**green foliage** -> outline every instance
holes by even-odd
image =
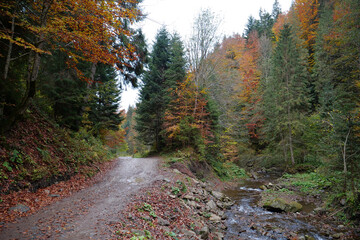
[[[287,174],[285,173],[282,177],[282,178],[288,180],[284,182],[286,185],[291,186],[299,187],[300,191],[311,194],[321,193],[321,191],[330,187],[334,184],[329,177],[321,175],[321,174],[314,172],[310,173],[300,173],[292,175],[291,174]],[[337,178],[333,179],[334,180]]]
[[[264,98],[265,116],[267,120],[265,123],[265,130],[267,133],[267,139],[273,149],[278,152],[282,152],[284,161],[295,165],[295,158],[297,162],[300,157],[300,137],[304,127],[303,118],[308,109],[308,98],[306,86],[307,78],[306,59],[304,59],[301,53],[301,49],[297,47],[291,27],[286,24],[281,31],[280,39],[274,51],[272,58],[272,66],[269,78],[265,87]]]
[[[172,186],[171,191],[174,195],[178,195],[180,193],[180,189],[177,187],[173,187]]]
[[[218,161],[212,161],[211,164],[217,175],[223,180],[231,180],[244,178],[248,178],[245,169],[241,168],[234,163],[230,162],[225,162],[225,163]]]
[[[178,184],[181,191],[181,192],[186,193],[187,191],[187,187],[185,183],[179,180],[177,180],[176,183]]]
[[[10,172],[14,171],[12,170],[14,169],[10,166],[9,162],[5,161],[2,165]]]
[[[151,205],[146,203],[144,203],[142,207],[138,208],[138,210],[143,210],[149,212],[153,212],[153,209]]]
[[[168,66],[170,57],[169,53],[170,51],[170,42],[168,33],[164,27],[158,32],[152,53],[150,54],[149,71],[145,73],[143,80],[144,84],[141,89],[140,94],[140,102],[137,106],[136,124],[135,128],[139,135],[138,137],[144,144],[153,146],[153,150],[158,151],[162,148],[162,139],[160,133],[162,129],[163,119],[162,120],[166,102],[164,98],[167,95],[165,87],[166,81],[166,70],[170,67]]]
[[[151,217],[156,218],[157,218],[157,216],[155,212],[153,211],[152,210],[149,214]]]
[[[164,235],[167,236],[171,237],[176,240],[177,240],[179,239],[175,236],[177,236],[176,233],[172,232],[165,232]]]

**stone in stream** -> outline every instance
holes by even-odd
[[[297,212],[301,210],[302,209],[302,205],[300,203],[293,201],[289,201],[282,198],[276,198],[265,202],[263,205],[264,208],[270,211],[279,212]]]

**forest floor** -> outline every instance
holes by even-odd
[[[18,211],[10,211],[6,205],[7,201],[1,203],[2,226],[0,234],[0,239],[45,239],[49,238],[54,239],[104,239],[111,238],[112,233],[107,224],[116,218],[119,211],[132,201],[132,197],[143,187],[149,185],[162,176],[158,174],[158,167],[159,159],[155,158],[149,158],[145,159],[137,158],[120,158],[115,161],[108,172],[102,174],[101,179],[91,186],[85,186],[88,184],[80,184],[83,189],[73,194],[65,190],[74,185],[79,185],[76,180],[63,182],[56,184],[44,189],[39,189],[36,193],[20,196],[14,196],[13,202],[20,199],[21,206],[31,206],[33,202],[37,202],[37,207],[33,208],[29,207],[33,214],[25,217],[14,219],[14,215],[19,216]],[[42,206],[59,199],[60,200],[45,207],[41,208]],[[15,222],[6,222],[10,220],[15,220]],[[8,211],[3,211],[5,207]],[[80,190],[75,188],[73,191]]]

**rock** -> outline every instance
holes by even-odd
[[[9,211],[12,211],[24,213],[29,211],[31,209],[27,206],[22,204],[18,204],[15,206],[10,208]]]
[[[337,234],[334,234],[333,233],[332,238],[337,239],[341,239],[342,238],[344,234],[342,233],[335,233]]]
[[[221,217],[217,215],[213,214],[211,214],[209,219],[210,221],[219,222],[221,221]]]
[[[209,231],[209,230],[208,226],[203,226],[205,227],[201,228],[200,233],[199,231],[201,238],[202,239],[208,239]]]
[[[346,199],[342,198],[344,199],[341,199],[340,204],[343,206],[345,206],[346,202]]]
[[[250,173],[252,178],[256,180],[258,179],[258,174],[256,172],[252,171]]]
[[[338,225],[338,227],[336,228],[340,229],[344,229],[346,227],[343,225]]]
[[[58,194],[51,194],[48,196],[53,197],[60,197],[60,195]]]
[[[190,239],[196,237],[196,233],[190,230],[184,229],[181,230],[181,231],[183,234],[185,238],[186,239]]]
[[[316,240],[314,237],[307,235],[305,235],[305,240]]]
[[[219,208],[224,209],[230,209],[232,205],[233,207],[234,203],[235,202],[229,201],[231,202],[225,202],[217,201],[216,203]]]
[[[217,210],[217,206],[215,202],[212,200],[211,200],[207,202],[206,205],[206,209],[209,211],[213,211]]]
[[[142,217],[144,220],[148,221],[152,221],[152,218],[150,216],[146,216],[146,215]]]
[[[131,233],[132,233],[138,236],[145,236],[145,232],[141,230],[135,229],[131,229]]]
[[[50,194],[50,191],[47,189],[45,189],[44,192],[46,194]]]
[[[158,216],[157,221],[160,226],[169,226],[170,224],[170,222],[169,221],[164,219],[160,217],[159,218]]]
[[[193,178],[190,179],[192,180],[194,184],[199,185],[200,185],[200,182],[197,180]]]
[[[266,190],[267,189],[266,185],[261,185],[259,188],[262,190]]]
[[[163,178],[163,181],[167,183],[170,183],[171,181],[171,180],[167,178]]]
[[[186,194],[181,198],[189,200],[194,200],[197,198],[193,195],[188,193],[189,194]]]
[[[325,214],[326,212],[326,210],[325,209],[321,207],[318,207],[313,210],[315,212],[313,213],[321,214]]]
[[[214,238],[212,239],[217,240],[223,240],[224,239],[224,235],[223,234],[219,232],[215,232],[214,234]]]
[[[275,199],[265,202],[263,205],[264,208],[270,211],[279,212],[297,212],[301,210],[302,209],[302,205],[299,203],[294,201],[290,201],[280,198],[275,198]]]
[[[211,191],[211,193],[216,199],[221,200],[224,196],[224,194],[220,192],[215,191]]]
[[[182,174],[181,173],[178,169],[173,169],[173,172],[178,174]]]
[[[164,232],[171,232],[171,229],[167,227],[161,227],[161,230],[162,228]]]
[[[203,182],[199,182],[199,184],[202,188],[206,188],[206,184]]]
[[[199,204],[194,201],[188,201],[187,204],[188,205],[195,208],[200,209],[201,207]]]

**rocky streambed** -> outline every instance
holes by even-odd
[[[279,185],[270,183],[276,181],[275,177],[270,175],[266,175],[261,178],[242,180],[237,187],[224,191],[225,194],[236,202],[226,214],[226,223],[227,231],[224,238],[227,239],[300,239],[318,240],[325,239],[359,239],[351,229],[346,229],[345,226],[333,219],[333,214],[317,206],[321,200],[312,199],[308,196],[300,196],[293,192]]]

